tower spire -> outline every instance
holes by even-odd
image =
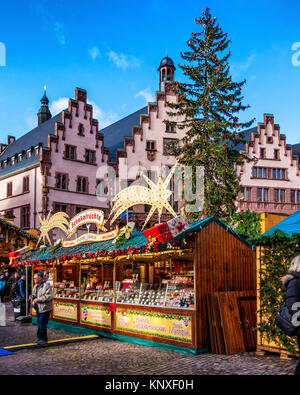
[[[49,102],[49,100],[46,94],[46,84],[44,87],[44,94],[41,100],[41,106],[38,112],[38,124],[39,126],[43,123],[51,118],[52,116],[48,106]]]

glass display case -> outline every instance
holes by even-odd
[[[168,280],[162,283],[150,284],[152,283],[126,282],[118,283],[116,287],[116,302],[118,303],[138,305],[163,307],[186,308],[194,308],[194,290],[193,281],[186,279],[188,280],[182,281],[182,277],[178,283],[176,277],[172,277],[171,280]]]
[[[81,299],[86,300],[96,301],[107,302],[113,302],[114,296],[114,292],[112,288],[110,288],[110,283],[108,282],[103,285],[98,285],[93,289],[82,289]]]
[[[89,266],[87,265],[82,267],[81,274],[81,299],[84,300],[104,302],[113,302],[114,298],[113,282],[112,273],[110,267],[102,266]]]
[[[79,288],[75,286],[74,282],[72,281],[63,280],[62,282],[58,282],[54,283],[53,289],[55,298],[66,298],[79,299]]]

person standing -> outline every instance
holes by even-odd
[[[6,282],[5,275],[1,273],[0,278],[0,302],[3,303],[4,303],[4,295]]]
[[[21,298],[25,298],[26,296],[26,275],[23,273],[21,276],[20,280],[18,282],[18,291],[21,297]]]
[[[8,271],[6,271],[5,274],[5,278],[6,282],[4,296],[9,299],[10,295],[10,282],[9,284],[10,275]]]
[[[300,302],[300,255],[297,255],[292,261],[289,268],[289,274],[283,277],[282,280],[283,285],[286,287],[286,305],[291,315],[295,314],[296,311],[292,309],[293,305]],[[295,370],[295,375],[300,375],[300,354],[299,356],[299,360]],[[298,337],[297,335],[298,347],[300,353],[300,328],[299,328]]]
[[[39,272],[34,274],[34,286],[32,294],[32,305],[36,310],[38,330],[37,331],[37,339],[35,343],[42,345],[47,343],[48,339],[47,334],[47,327],[50,315],[52,308],[52,291],[51,287],[48,283],[44,281],[44,277],[43,272]]]
[[[21,297],[19,290],[19,283],[18,285],[21,276],[19,272],[15,272],[12,279],[12,299],[17,299]]]

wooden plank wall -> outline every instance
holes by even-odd
[[[198,348],[203,348],[209,344],[209,328],[206,298],[209,293],[216,292],[256,290],[256,285],[255,252],[249,247],[216,222],[213,222],[199,232],[195,241],[195,262],[196,266],[195,271],[197,310],[197,315],[199,318],[197,321],[197,338]]]

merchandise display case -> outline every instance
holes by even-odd
[[[56,298],[66,298],[71,299],[69,298],[75,299],[79,299],[80,295],[79,294],[79,287],[75,287],[74,283],[72,280],[71,282],[63,281],[64,282],[60,282],[54,283],[53,290],[54,294],[52,295]]]

